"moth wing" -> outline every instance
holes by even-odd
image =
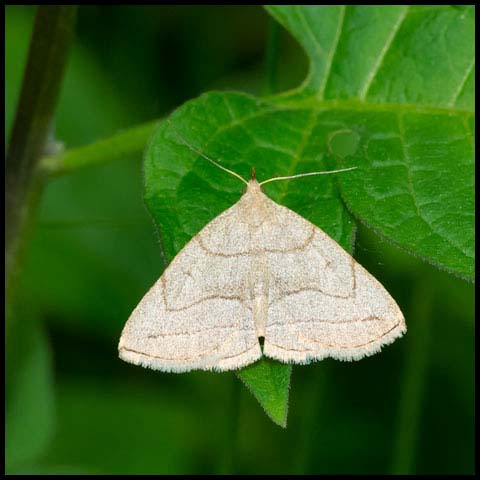
[[[182,372],[195,369],[223,371],[240,368],[257,360],[262,354],[256,334],[252,311],[245,295],[251,259],[248,255],[223,255],[221,251],[207,248],[211,237],[220,245],[230,245],[249,250],[250,244],[242,245],[242,240],[248,244],[248,236],[239,238],[236,223],[236,204],[213,220],[182,249],[134,310],[124,327],[119,344],[119,356],[125,361],[158,370],[173,372]]]
[[[268,260],[271,288],[263,353],[267,356],[285,362],[305,363],[330,357],[342,360],[356,360],[380,351],[382,346],[392,342],[407,331],[404,318],[398,306],[383,286],[331,238],[317,227],[285,207],[277,205],[276,213],[277,223],[289,222],[292,216],[309,225],[312,233],[308,241],[299,248],[289,251],[268,253]]]

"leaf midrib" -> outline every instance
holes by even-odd
[[[400,114],[409,113],[430,114],[435,115],[462,116],[466,118],[474,117],[475,113],[469,111],[428,106],[421,106],[414,104],[382,103],[368,103],[350,99],[348,100],[319,100],[312,97],[305,100],[296,100],[282,101],[282,95],[265,97],[259,101],[256,98],[242,92],[230,91],[213,91],[209,94],[219,94],[226,100],[227,95],[235,95],[244,96],[258,102],[259,109],[244,116],[232,117],[230,121],[221,126],[202,146],[201,150],[203,151],[213,142],[219,134],[243,123],[251,119],[257,118],[267,114],[279,111],[311,110],[317,112],[333,110],[338,110],[362,112],[388,112]]]
[[[426,105],[404,103],[367,103],[353,99],[343,100],[319,100],[313,97],[307,99],[297,100],[282,99],[280,95],[277,97],[273,96],[264,98],[263,101],[269,104],[273,104],[281,108],[302,109],[312,109],[316,111],[341,110],[364,112],[377,111],[382,112],[417,113],[443,115],[453,115],[471,117],[475,115],[474,111],[463,110],[444,107],[437,107]]]

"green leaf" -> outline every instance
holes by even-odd
[[[474,278],[474,184],[473,147],[470,136],[459,118],[455,116],[429,114],[424,112],[407,112],[396,115],[386,112],[382,115],[374,114],[369,125],[375,125],[375,130],[362,136],[355,159],[349,160],[348,165],[358,165],[355,177],[344,176],[338,179],[343,198],[354,215],[375,231],[401,247],[431,263],[467,279]],[[355,129],[358,124],[351,116],[343,125]],[[361,121],[369,121],[370,114],[364,113]],[[340,112],[337,119],[344,117]]]
[[[290,208],[320,227],[346,249],[351,250],[355,226],[343,200],[354,216],[391,241],[431,263],[467,278],[473,277],[473,142],[474,9],[470,7],[362,6],[271,6],[266,9],[294,35],[310,59],[310,71],[304,83],[297,89],[261,100],[248,95],[232,92],[210,92],[185,104],[170,116],[170,124],[162,123],[154,134],[145,156],[145,201],[159,229],[165,255],[168,261],[208,222],[239,199],[243,188],[238,180],[213,166],[182,144],[175,132],[179,132],[197,149],[246,178],[254,165],[259,179],[346,166],[357,166],[358,170],[329,177],[311,177],[265,185],[265,193],[275,201]],[[286,409],[290,367],[278,365],[283,381],[276,382],[266,364],[261,363],[247,371],[248,385],[272,418],[278,419]]]
[[[20,319],[8,332],[8,339],[6,357],[6,429],[5,436],[6,440],[5,455],[7,468],[10,469],[26,462],[34,461],[47,447],[52,437],[55,412],[54,401],[51,354],[49,344],[44,332],[37,320],[29,315],[28,306],[20,306],[15,310]]]
[[[354,215],[384,237],[436,266],[471,280],[474,274],[474,169],[473,127],[474,94],[474,7],[362,6],[301,7],[295,6],[272,6],[267,9],[295,35],[310,57],[312,70],[301,88],[271,99],[280,103],[308,105],[322,111],[320,123],[335,122],[339,131],[351,132],[359,137],[357,151],[339,164],[360,167],[354,175],[338,175],[343,198]]]
[[[237,372],[237,374],[249,389],[271,419],[277,424],[286,429],[287,422],[288,400],[288,396],[291,372],[291,365],[286,366],[269,358],[264,357],[259,361]]]
[[[171,116],[170,124],[163,122],[155,132],[145,155],[145,201],[159,227],[166,256],[170,261],[180,249],[212,219],[239,200],[245,187],[241,182],[212,165],[184,145],[177,136],[177,131],[200,151],[224,164],[245,178],[249,178],[251,169],[255,167],[258,179],[309,171],[327,169],[326,156],[328,139],[331,128],[324,128],[318,121],[318,114],[308,109],[278,107],[245,94],[236,93],[210,92],[195,100],[186,103]],[[304,179],[287,182],[275,182],[265,186],[265,191],[273,200],[294,210],[323,229],[347,250],[352,242],[353,222],[344,207],[331,177],[325,176],[320,180]]]

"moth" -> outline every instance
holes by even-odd
[[[256,361],[263,355],[280,361],[301,364],[330,357],[342,360],[357,360],[377,352],[407,331],[401,310],[385,288],[325,232],[298,214],[268,198],[261,188],[265,183],[311,175],[345,172],[354,168],[274,178],[258,182],[254,173],[249,181],[204,155],[177,133],[182,143],[207,160],[245,183],[246,188],[239,201],[210,222],[185,245],[132,312],[122,332],[118,347],[120,358],[131,363],[167,372],[183,372],[196,369],[222,371],[238,369]]]

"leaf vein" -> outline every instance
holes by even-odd
[[[316,48],[318,52],[321,56],[325,56],[326,52],[318,40],[313,31],[304,14],[304,10],[301,6],[297,5],[295,10],[294,10],[303,26],[304,26],[306,31],[311,39]]]
[[[323,98],[324,93],[331,71],[333,63],[334,57],[336,53],[340,38],[343,28],[346,10],[346,6],[342,4],[341,8],[334,43],[330,52],[327,59],[327,64],[323,82],[318,94],[318,98]]]
[[[454,92],[452,97],[449,103],[448,102],[448,106],[453,107],[462,92],[475,64],[475,57],[473,57],[470,63],[467,68],[465,73],[462,78],[457,88]]]
[[[365,100],[372,83],[381,67],[383,63],[384,59],[394,40],[398,32],[406,17],[409,10],[408,4],[405,9],[401,12],[388,37],[377,59],[376,63],[372,69],[367,76],[366,81],[359,94],[360,100]]]
[[[314,128],[317,122],[318,117],[318,113],[313,112],[312,110],[309,121],[304,131],[304,133],[293,157],[292,162],[289,169],[291,172],[291,174],[294,174],[300,160],[300,158],[310,138]],[[282,190],[280,194],[280,199],[284,200],[288,192],[288,182],[285,182],[285,186]]]
[[[422,214],[418,203],[412,176],[411,164],[408,160],[408,156],[407,147],[405,143],[405,132],[403,122],[403,115],[399,115],[399,128],[401,136],[401,142],[404,161],[407,172],[407,178],[409,191],[416,211],[417,216],[422,222],[426,224],[432,233],[440,238],[450,245],[453,248],[461,253],[469,259],[473,257],[455,244],[452,240],[435,229],[431,222],[425,218]]]

